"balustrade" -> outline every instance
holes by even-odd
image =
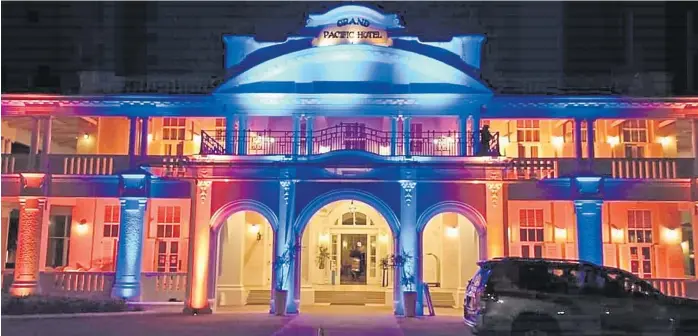
[[[384,156],[390,156],[391,140],[391,132],[373,128],[357,123],[342,123],[323,129],[313,131],[312,136],[309,140],[305,131],[299,136],[298,155],[315,155],[344,150],[354,150],[368,152]],[[474,155],[499,156],[498,134],[494,133],[491,142],[480,149],[473,149],[473,136],[480,136],[470,132],[463,134],[457,131],[424,131],[410,134],[411,155],[418,156],[457,156]],[[246,130],[241,138],[247,149],[246,155],[294,155],[293,131],[255,130]],[[212,135],[216,131],[202,131],[200,154],[205,155],[220,155],[225,153],[225,146]],[[404,137],[402,132],[398,132],[395,136],[397,155],[404,155]],[[467,153],[460,153],[460,146],[464,142]],[[310,147],[313,153],[306,153]],[[312,142],[312,146],[307,146],[308,141]]]
[[[100,297],[109,298],[114,281],[114,272],[75,272],[42,272],[40,275],[40,287],[43,294],[62,296],[79,296]]]
[[[692,279],[678,279],[654,278],[652,279],[646,279],[652,286],[658,289],[664,294],[668,296],[681,297],[683,298],[688,297],[687,286],[687,282],[696,282]]]
[[[141,280],[141,284],[142,288],[141,293],[141,300],[147,302],[183,301],[185,294],[187,279],[187,273],[168,273],[150,272],[148,273],[142,273]]]

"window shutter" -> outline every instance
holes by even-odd
[[[668,273],[667,270],[668,261],[667,258],[668,253],[667,252],[667,247],[663,245],[654,245],[654,255],[651,260],[652,264],[652,278],[666,278]]]
[[[627,271],[630,271],[630,249],[629,245],[625,244],[619,244],[618,247],[618,254],[620,262],[619,267],[620,268]]]
[[[576,244],[571,242],[567,243],[564,243],[565,259],[572,260],[576,260],[577,258],[577,253]]]
[[[615,244],[610,243],[607,243],[603,244],[603,257],[604,265],[607,266],[613,267],[617,267],[617,255],[616,251],[617,251]]]
[[[510,247],[510,251],[509,256],[514,257],[521,257],[521,243],[517,242],[510,242],[509,247]]]
[[[543,254],[545,258],[557,259],[561,258],[559,245],[556,243],[547,243],[545,244],[544,245],[544,254]]]

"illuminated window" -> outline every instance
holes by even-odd
[[[640,277],[647,278],[652,277],[652,247],[653,239],[651,217],[651,212],[648,210],[628,210],[628,240],[630,247],[630,271]]]
[[[162,140],[185,140],[186,118],[163,118]]]
[[[47,267],[55,267],[68,266],[69,258],[69,247],[72,219],[72,207],[52,206],[51,209],[51,214],[49,218],[48,245],[46,264]]]
[[[104,221],[103,238],[118,238],[119,234],[120,210],[118,205],[105,205]]]
[[[517,142],[540,142],[540,125],[539,120],[517,120]]]
[[[423,137],[423,123],[410,123],[410,137],[411,149],[410,149],[413,154],[419,154],[423,149],[424,144]]]
[[[519,228],[521,247],[521,256],[526,257],[543,258],[544,229],[543,214],[543,209],[519,209]]]
[[[622,141],[628,143],[646,143],[648,140],[648,127],[647,120],[634,119],[624,121],[622,125]]]
[[[103,237],[100,242],[100,259],[97,263],[102,271],[115,271],[116,255],[118,243],[120,216],[120,207],[117,205],[107,205],[105,208],[103,226],[104,224],[103,233]]]
[[[342,215],[342,225],[367,225],[367,216],[364,214],[360,212],[347,212]]]
[[[224,142],[225,140],[226,126],[226,122],[225,118],[216,118],[215,123],[215,140],[219,142]]]
[[[581,124],[581,135],[582,141],[583,143],[587,142],[587,122],[585,121],[584,120]],[[592,130],[594,139],[593,140],[595,143],[596,139],[595,125],[593,122],[592,124]]]
[[[157,225],[156,235],[157,239],[156,244],[156,272],[177,272],[181,271],[181,260],[179,251],[180,243],[181,215],[181,207],[177,206],[159,206],[156,219]]]

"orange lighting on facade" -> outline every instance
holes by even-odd
[[[195,310],[208,308],[208,299],[207,295],[208,291],[208,274],[209,252],[210,235],[208,225],[197,228],[195,242],[193,261],[194,261],[192,279],[192,289],[190,307]]]
[[[84,235],[88,233],[89,229],[89,227],[85,219],[82,219],[75,228],[76,233],[79,235]]]

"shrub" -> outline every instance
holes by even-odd
[[[4,293],[2,296],[2,314],[7,315],[49,314],[93,313],[96,312],[119,312],[139,310],[138,308],[134,309],[128,306],[126,302],[122,300],[104,299],[92,299],[69,297],[65,297],[34,295],[23,297],[13,297]]]

